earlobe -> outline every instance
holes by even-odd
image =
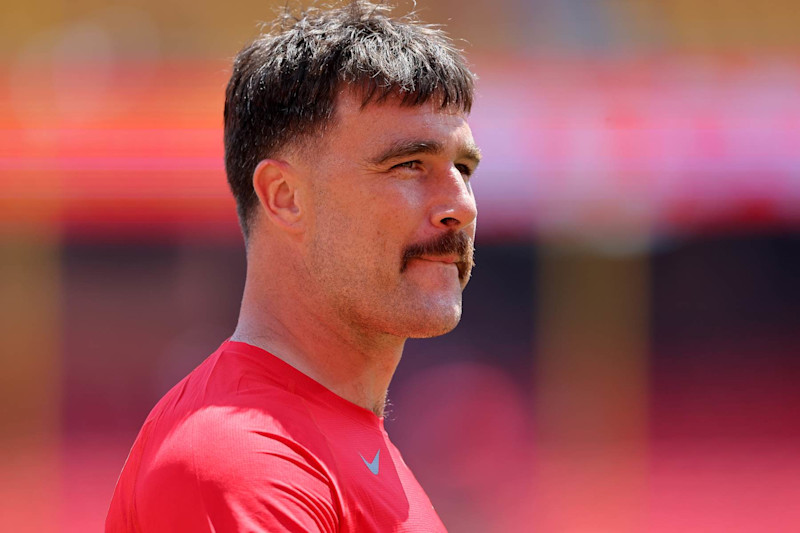
[[[253,184],[254,190],[259,200],[260,208],[266,218],[284,229],[291,230],[299,229],[302,218],[302,213],[296,181],[292,167],[287,162],[273,159],[267,159],[261,161],[257,166],[253,174]]]

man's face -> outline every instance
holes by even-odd
[[[361,107],[361,98],[347,91],[338,98],[336,119],[315,153],[307,155],[302,169],[310,187],[309,231],[306,246],[305,265],[321,301],[338,318],[366,333],[385,333],[401,337],[428,337],[446,333],[455,327],[461,316],[461,295],[472,269],[472,243],[475,235],[476,207],[469,179],[480,158],[464,114],[429,104],[403,108],[395,98]]]

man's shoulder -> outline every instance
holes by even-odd
[[[322,531],[334,531],[337,513],[331,502],[336,501],[325,437],[317,427],[304,400],[249,366],[236,361],[226,361],[214,354],[165,395],[152,411],[135,443],[117,486],[109,517],[113,530],[120,521],[130,520],[155,530],[206,530],[195,523],[199,516],[230,530],[239,529],[243,524],[262,521],[261,530],[275,530],[279,524],[271,521],[288,502],[296,500],[295,486],[311,495],[315,509],[322,509],[320,518],[304,508],[293,512],[293,519],[306,521],[298,524],[297,530],[309,529],[316,519]]]
[[[141,451],[140,476],[174,484],[188,482],[247,482],[266,469],[252,469],[253,464],[270,463],[270,467],[303,463],[327,478],[328,448],[326,437],[316,424],[314,415],[306,400],[245,364],[221,357],[216,352],[199,366],[165,395],[150,414],[135,444]]]
[[[301,442],[312,442],[322,436],[315,422],[313,400],[303,397],[285,386],[278,376],[271,375],[261,367],[228,352],[218,351],[207,359],[165,395],[153,410],[148,420],[162,431],[168,431],[173,440],[191,440],[194,450],[212,450],[216,447],[228,449],[249,444],[252,439],[270,439],[282,440],[295,438]]]

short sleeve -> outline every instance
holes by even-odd
[[[244,408],[215,406],[202,409],[150,442],[145,463],[136,482],[134,503],[130,506],[135,517],[135,531],[146,533],[181,531],[225,533],[242,532],[295,532],[332,533],[338,531],[341,520],[341,503],[328,469],[308,447],[308,442],[324,444],[318,435],[293,435],[287,431],[275,430],[277,425]]]
[[[200,494],[213,530],[217,532],[309,532],[332,533],[338,531],[338,515],[334,487],[323,466],[306,450],[282,435],[251,431],[245,438],[247,442],[233,453],[206,448],[197,455],[195,467]]]

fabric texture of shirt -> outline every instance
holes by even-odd
[[[134,444],[116,486],[106,524],[106,533],[137,532],[437,532],[446,531],[428,498],[384,430],[383,418],[346,400],[268,352],[244,343],[228,341],[164,396],[148,416]]]

